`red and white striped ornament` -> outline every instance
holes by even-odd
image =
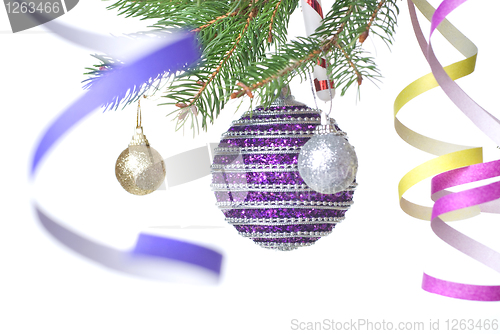
[[[317,97],[326,102],[331,100],[334,96],[335,92],[332,80],[328,81],[329,79],[326,68],[326,59],[320,58],[317,65],[314,66],[314,84]],[[323,18],[323,13],[320,0],[301,0],[301,2],[307,36],[311,36],[320,25]]]

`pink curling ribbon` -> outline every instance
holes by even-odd
[[[317,97],[323,101],[330,101],[335,94],[333,83],[333,81],[329,79],[326,68],[327,64],[326,59],[320,58],[317,65],[314,66],[314,84]],[[321,3],[319,0],[301,0],[307,37],[311,36],[320,25],[323,18],[324,18]]]
[[[500,182],[496,182],[483,186],[455,193],[450,192],[445,189],[455,186],[492,178],[500,175],[500,160],[476,164],[456,169],[439,174],[432,179],[432,198],[435,202],[432,212],[431,221],[431,227],[435,234],[451,246],[492,269],[500,273],[500,253],[459,232],[444,222],[440,217],[444,214],[471,207],[478,206],[482,212],[500,213],[498,206],[496,202],[500,197]],[[435,12],[432,18],[428,45],[426,42],[417,19],[414,4],[422,4],[422,0],[408,0],[409,8],[414,30],[421,48],[432,70],[434,77],[445,93],[472,122],[498,145],[500,144],[500,122],[469,97],[450,77],[435,56],[430,41],[433,33],[440,23],[444,21],[447,15],[467,0],[444,0]],[[422,287],[425,291],[454,298],[481,301],[500,301],[500,286],[474,285],[458,283],[439,279],[424,273]]]
[[[496,182],[483,186],[455,193],[446,191],[447,188],[500,176],[500,160],[473,165],[449,171],[438,175],[432,179],[432,197],[435,202],[432,213],[431,226],[435,234],[448,244],[465,254],[500,273],[500,253],[499,253],[454,229],[448,225],[439,217],[444,214],[476,205],[480,206],[481,211],[498,213],[498,206],[493,210],[486,205],[500,199],[500,182]],[[500,301],[500,286],[486,286],[462,284],[441,280],[425,274],[422,285],[424,290],[446,296],[463,299],[483,301]]]

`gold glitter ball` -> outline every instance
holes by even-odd
[[[160,154],[154,149],[150,147],[142,133],[142,129],[140,129],[133,139],[129,147],[122,152],[116,161],[115,170],[116,177],[123,188],[128,192],[135,195],[145,195],[154,192],[163,182],[165,178],[166,172],[164,161]],[[143,137],[142,144],[136,145],[138,135]]]

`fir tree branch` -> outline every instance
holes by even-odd
[[[269,31],[268,38],[268,42],[271,43],[273,42],[273,36],[272,32],[274,19],[276,15],[278,9],[280,5],[282,0],[279,0],[277,4],[271,17],[271,21],[269,25]]]
[[[323,21],[321,27],[312,35],[310,40],[303,40],[302,48],[295,48],[292,44],[285,45],[282,51],[276,57],[272,56],[267,59],[268,65],[263,69],[261,64],[254,64],[255,68],[249,68],[249,74],[242,77],[255,77],[256,81],[244,79],[251,92],[260,88],[259,94],[264,102],[263,106],[270,101],[269,96],[280,87],[274,82],[279,78],[284,78],[280,84],[284,84],[287,79],[295,73],[304,78],[308,69],[312,69],[312,65],[319,59],[320,54],[324,57],[333,57],[329,63],[327,70],[338,87],[342,86],[341,95],[343,95],[349,86],[356,81],[360,86],[365,76],[371,81],[379,77],[379,73],[370,57],[362,56],[363,52],[360,47],[361,43],[356,43],[363,31],[373,26],[378,28],[381,32],[376,32],[386,43],[390,43],[396,20],[397,7],[395,5],[396,0],[367,0],[362,3],[355,0],[336,0],[328,14]],[[232,98],[240,97],[249,91],[240,89],[231,94]],[[302,53],[306,45],[313,47],[306,54]],[[277,58],[289,58],[290,62],[288,64]],[[297,53],[297,57],[288,57],[287,51],[291,54]],[[377,17],[383,10],[382,18]],[[396,11],[391,10],[390,6],[394,6]],[[336,31],[332,36],[331,31]],[[317,46],[313,46],[316,40]],[[258,71],[262,72],[261,76]]]
[[[359,85],[361,84],[362,78],[355,66],[350,59],[343,49],[337,44],[337,40],[344,29],[347,22],[348,21],[344,21],[339,27],[335,34],[319,48],[315,50],[302,59],[296,61],[291,65],[268,77],[263,80],[252,85],[246,88],[232,93],[231,96],[232,99],[241,97],[245,94],[249,95],[249,93],[256,89],[261,87],[273,81],[290,73],[298,68],[303,64],[308,62],[312,60],[320,54],[329,52],[332,47],[335,46],[339,48],[343,52],[345,56],[348,60],[355,71]],[[351,5],[346,13],[346,17],[350,15],[352,11],[352,7]],[[241,86],[241,82],[237,84]]]
[[[334,43],[335,47],[339,49],[342,53],[350,65],[353,69],[357,77],[357,81],[358,85],[361,85],[363,80],[362,76],[359,72],[356,66],[345,50],[337,43]]]
[[[248,87],[244,84],[240,82],[236,85],[240,86],[244,86],[245,88],[238,91],[232,93],[231,96],[232,99],[238,98],[246,94],[248,95],[253,91],[290,73],[300,67],[301,65],[310,61],[315,57],[317,57],[321,52],[319,48],[308,55],[304,58],[296,61],[291,65],[268,77],[263,80],[253,84],[251,87]]]
[[[343,32],[348,21],[344,20],[342,24],[341,24],[336,32],[325,44],[320,51],[324,52],[328,52],[334,44],[335,45],[336,45],[340,35]],[[352,13],[353,7],[354,6],[349,6],[349,7],[346,13],[345,17],[347,17]]]
[[[221,20],[229,17],[234,16],[238,14],[239,13],[235,11],[235,12],[228,13],[224,15],[220,16],[215,19],[210,21],[206,24],[190,31],[194,32],[199,32],[204,29],[209,27],[213,24]]]
[[[316,32],[310,37],[288,41],[287,32],[290,16],[299,5],[299,0],[117,0],[109,7],[118,9],[119,15],[132,16],[155,20],[154,28],[170,33],[186,28],[196,32],[202,55],[200,60],[178,72],[150,79],[124,96],[117,97],[113,104],[129,103],[137,99],[145,89],[158,90],[160,82],[169,84],[163,92],[163,104],[176,105],[180,108],[169,113],[176,116],[178,127],[188,120],[192,121],[191,127],[197,127],[199,116],[201,127],[206,130],[208,122],[213,122],[229,99],[246,95],[250,97],[256,96],[264,106],[270,102],[278,89],[296,76],[304,79],[321,57],[327,60],[327,72],[342,96],[351,85],[364,79],[373,80],[380,76],[373,59],[362,50],[362,38],[372,34],[379,37],[389,46],[392,42],[398,11],[395,0],[335,0]],[[104,56],[97,56],[101,63],[91,70],[89,83],[121,64]],[[276,50],[271,55],[268,50]]]
[[[377,15],[377,14],[382,6],[385,2],[385,0],[381,0],[372,15],[366,27],[366,30],[361,34],[359,38],[359,42],[362,43],[365,41],[369,34],[370,28],[373,23],[374,20]]]
[[[192,106],[201,95],[207,87],[220,72],[222,66],[226,63],[233,53],[237,47],[240,42],[243,35],[247,29],[250,24],[250,22],[254,16],[255,16],[256,12],[255,8],[250,8],[247,20],[245,25],[243,29],[240,33],[235,41],[233,46],[227,53],[223,60],[219,64],[215,70],[210,76],[206,82],[203,82],[202,86],[200,89],[191,100],[188,106]],[[250,7],[253,5],[250,3]]]

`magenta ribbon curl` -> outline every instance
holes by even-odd
[[[431,228],[436,235],[451,246],[496,271],[500,273],[500,253],[461,233],[444,222],[440,216],[446,213],[473,206],[479,206],[482,212],[500,213],[498,206],[493,201],[500,199],[500,182],[496,182],[483,186],[454,193],[445,189],[455,186],[495,177],[500,175],[500,160],[495,161],[468,166],[442,173],[434,177],[431,182],[432,199],[435,200],[431,220]],[[432,35],[442,21],[455,9],[468,0],[444,0],[434,13],[431,22],[431,27],[428,45],[425,40],[420,27],[413,2],[408,0],[409,9],[414,31],[422,51],[430,66],[437,82],[446,94],[473,123],[496,143],[500,146],[500,121],[481,107],[466,94],[448,75],[437,59],[432,49],[431,40]],[[439,279],[424,273],[422,284],[422,288],[428,292],[459,299],[482,301],[500,301],[500,286],[478,285],[464,284]]]

